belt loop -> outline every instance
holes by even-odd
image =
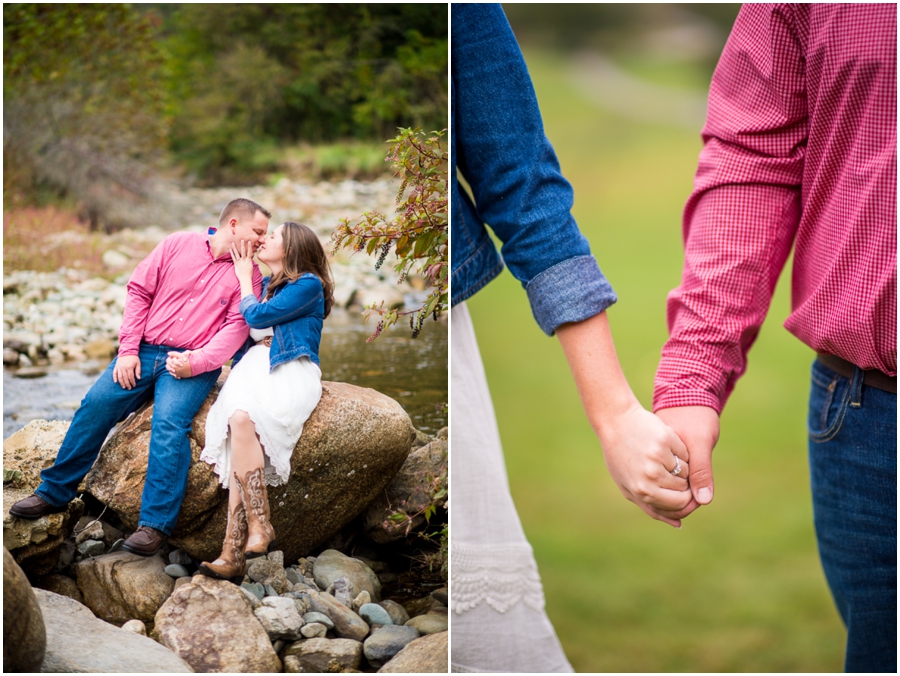
[[[862,404],[862,393],[864,377],[864,371],[858,367],[854,366],[853,376],[851,382],[851,399],[850,406],[854,408],[860,408]]]

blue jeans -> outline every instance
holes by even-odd
[[[846,672],[897,672],[897,579],[896,575],[897,459],[897,395],[863,385],[861,372],[858,368],[851,379],[839,375],[816,361],[813,366],[808,426],[811,479],[815,524],[821,561],[837,607],[848,631],[845,667]]]
[[[35,492],[51,504],[64,505],[75,497],[78,485],[91,468],[110,429],[152,398],[154,402],[147,473],[143,491],[139,525],[152,527],[170,535],[174,528],[186,489],[191,454],[188,434],[194,417],[216,382],[220,369],[185,379],[176,379],[164,368],[168,351],[181,349],[142,343],[140,347],[141,377],[130,391],[113,382],[115,359],[88,392],[75,415],[53,465],[41,472],[42,483]]]

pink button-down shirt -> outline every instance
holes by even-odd
[[[704,140],[693,192],[684,211],[685,262],[681,285],[668,295],[667,315],[670,332],[656,377],[653,409],[700,404],[720,411],[746,365],[746,355],[765,317],[777,279],[794,244],[792,311],[784,326],[813,350],[833,354],[862,367],[896,375],[896,279],[897,129],[896,4],[745,4],[741,9],[712,80]]]
[[[119,333],[120,343],[119,356],[138,354],[140,342],[195,350],[190,356],[192,373],[197,374],[220,368],[243,345],[249,334],[249,329],[239,310],[241,296],[239,283],[229,253],[214,259],[207,234],[180,232],[167,236],[135,270],[127,286],[128,293],[123,320]],[[259,296],[263,277],[254,263],[253,282],[254,293]]]

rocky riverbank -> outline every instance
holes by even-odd
[[[4,581],[4,591],[24,598],[33,583],[46,629],[45,671],[187,671],[251,672],[447,672],[447,591],[440,571],[416,564],[424,552],[415,535],[416,516],[428,502],[434,477],[446,472],[446,429],[433,438],[417,433],[409,455],[377,498],[359,506],[342,505],[348,516],[359,513],[342,527],[330,512],[304,516],[270,491],[271,516],[284,549],[252,562],[240,586],[198,575],[198,563],[217,554],[225,525],[195,517],[199,535],[191,536],[180,518],[181,538],[174,537],[155,557],[142,558],[120,550],[133,525],[127,511],[133,500],[116,500],[116,494],[140,494],[140,485],[126,487],[141,458],[140,414],[115,435],[100,454],[99,469],[87,478],[81,499],[73,500],[66,512],[31,521],[9,517],[9,504],[31,491],[41,468],[51,463],[68,423],[34,421],[4,442],[4,545],[16,558],[12,566],[4,565],[5,574],[20,564],[28,573]],[[196,481],[197,472],[209,469],[195,465],[182,513],[202,511],[199,499],[224,499],[224,493]],[[303,545],[305,533],[293,534],[280,517],[314,525],[313,532],[331,518],[332,525],[317,546]],[[308,448],[322,446],[315,429],[325,427],[334,432],[327,409],[342,410],[328,401],[306,437]],[[345,490],[347,452],[335,452],[336,488]],[[388,517],[394,512],[412,517],[411,535]],[[314,461],[299,445],[291,464],[299,468]],[[102,468],[124,462],[122,477],[112,476]],[[137,459],[123,459],[117,449],[127,446]],[[332,491],[327,480],[316,490],[318,498]],[[203,552],[207,540],[216,542],[213,555]],[[140,642],[157,642],[152,650]],[[5,632],[17,624],[5,621]]]

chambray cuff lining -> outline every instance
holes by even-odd
[[[533,314],[539,326],[547,335],[552,336],[558,327],[566,323],[582,321],[600,313],[617,301],[617,296],[592,255],[585,255],[567,259],[542,272],[525,286]]]

